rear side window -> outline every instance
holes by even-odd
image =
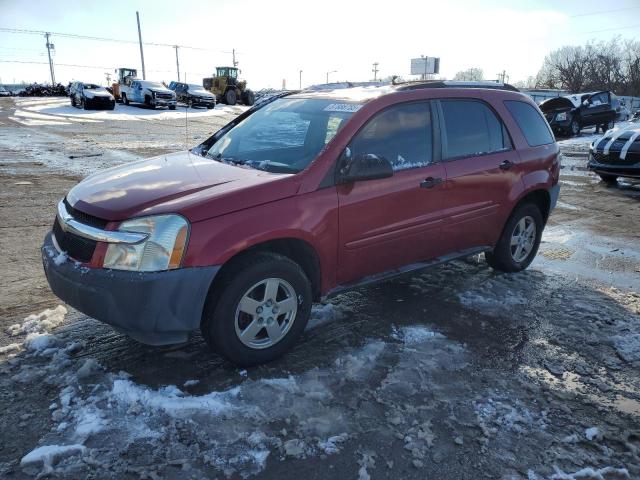
[[[547,123],[537,110],[531,105],[525,102],[519,101],[504,101],[505,105],[515,120],[523,134],[529,146],[533,147],[552,143],[555,141],[553,136]]]
[[[444,137],[443,148],[444,158],[450,159],[480,155],[507,150],[511,148],[511,142],[502,123],[495,114],[484,102],[473,100],[440,100],[444,125]]]
[[[352,141],[349,147],[353,155],[364,154],[374,154],[387,159],[392,165],[395,171],[424,167],[432,162],[432,124],[429,103],[423,102],[394,105],[375,115],[356,136]]]

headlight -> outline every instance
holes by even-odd
[[[563,113],[558,113],[556,116],[556,121],[566,121],[568,117],[566,112],[561,112]]]
[[[189,231],[189,225],[186,219],[178,215],[160,215],[132,219],[122,222],[117,230],[132,232],[145,233],[149,235],[146,240],[138,244],[109,244],[103,264],[104,268],[111,268],[120,270],[143,271],[159,271],[173,269],[180,267],[185,250]]]

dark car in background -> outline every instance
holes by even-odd
[[[616,182],[618,177],[623,177],[640,179],[640,120],[636,120],[628,127],[607,131],[604,136],[592,143],[590,150],[588,168],[596,173],[606,182],[612,184]]]
[[[72,106],[85,109],[104,109],[113,110],[115,107],[115,99],[105,88],[95,84],[80,82],[73,82],[69,88],[69,95]]]
[[[192,106],[202,106],[211,109],[215,107],[216,101],[215,95],[205,90],[203,86],[195,84],[190,84],[172,81],[167,88],[175,92],[177,101]]]
[[[603,132],[613,128],[617,113],[613,104],[616,99],[615,95],[608,91],[598,91],[600,92],[580,93],[549,99],[541,103],[540,107],[553,131],[558,135],[577,136],[583,127],[596,126],[596,134],[601,128]]]

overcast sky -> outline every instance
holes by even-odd
[[[325,0],[321,2],[237,0],[133,1],[0,0],[0,28],[36,30],[137,41],[135,10],[140,11],[143,41],[206,48],[212,51],[179,48],[181,74],[191,83],[201,83],[202,77],[212,75],[215,66],[232,64],[231,50],[235,48],[242,74],[254,89],[266,87],[280,88],[284,79],[288,88],[297,88],[301,69],[303,86],[326,81],[326,72],[331,71],[330,81],[359,81],[372,79],[372,62],[379,62],[379,76],[398,75],[408,77],[411,58],[423,55],[441,57],[441,77],[450,78],[458,71],[471,67],[483,68],[486,78],[494,78],[505,69],[512,83],[536,74],[546,54],[559,46],[584,44],[588,39],[607,40],[615,36],[640,39],[640,0],[598,1],[587,0],[491,1],[373,1]],[[141,69],[138,45],[131,43],[118,43],[61,37],[53,34],[56,81],[65,83],[74,79],[106,84],[105,73],[122,66]],[[0,81],[7,83],[26,81],[48,82],[50,78],[44,36],[37,34],[0,33]],[[175,49],[168,47],[144,46],[147,79],[168,81],[176,79]],[[84,65],[98,68],[68,67],[60,64]],[[10,63],[6,61],[39,62],[43,64]]]

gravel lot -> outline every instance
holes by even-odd
[[[103,167],[191,147],[242,111],[243,107],[167,112],[117,105],[115,112],[86,112],[68,107],[65,99],[0,99],[0,196],[2,269],[0,288],[0,477],[22,479],[44,474],[56,478],[286,478],[303,475],[309,479],[429,478],[456,479],[640,479],[640,183],[623,182],[608,188],[585,169],[591,133],[561,143],[565,157],[559,205],[550,218],[537,259],[527,271],[510,276],[493,272],[480,256],[438,267],[426,273],[351,292],[314,307],[312,320],[299,346],[282,360],[250,370],[238,370],[210,352],[196,333],[187,345],[159,348],[140,345],[94,320],[64,306],[50,293],[42,272],[39,247],[52,222],[57,201],[82,177]]]

